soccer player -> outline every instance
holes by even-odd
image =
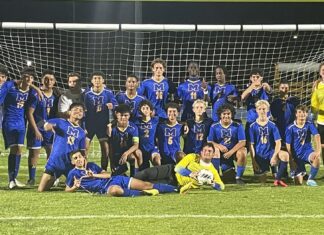
[[[144,95],[148,100],[150,100],[155,108],[155,115],[165,120],[167,117],[165,110],[165,106],[168,100],[169,93],[174,94],[175,90],[171,82],[165,76],[164,78],[164,73],[166,69],[166,64],[164,60],[157,58],[152,61],[151,65],[152,73],[152,77],[141,82],[140,86],[138,90],[140,95]]]
[[[131,112],[131,121],[133,122],[140,117],[140,110],[139,105],[141,101],[146,99],[144,97],[137,94],[137,90],[139,82],[138,76],[132,75],[127,76],[125,87],[126,85],[126,90],[125,92],[121,92],[116,95],[116,99],[119,105],[120,104],[126,104],[130,106]]]
[[[84,112],[84,108],[83,104],[79,103],[73,103],[70,107],[69,114],[70,114],[68,119],[56,118],[47,120],[43,126],[45,131],[54,131],[55,133],[53,143],[53,147],[48,160],[45,167],[45,170],[42,176],[38,189],[39,192],[48,191],[53,185],[54,181],[62,175],[67,176],[69,171],[73,168],[70,160],[69,155],[72,151],[80,149],[80,150],[85,151],[86,139],[86,133],[79,125],[80,120],[83,118]],[[42,126],[43,122],[39,122],[37,126]]]
[[[70,171],[66,183],[66,192],[73,192],[79,189],[83,190],[87,192],[102,194],[106,194],[109,196],[116,196],[131,197],[143,195],[156,195],[160,193],[165,193],[176,192],[177,188],[171,185],[161,184],[153,184],[149,182],[145,182],[131,177],[121,176],[112,176],[97,165],[92,162],[87,162],[82,152],[77,150],[71,153],[71,159],[72,163],[76,167]]]
[[[150,161],[154,166],[161,165],[161,157],[158,149],[155,144],[156,130],[159,122],[159,118],[153,115],[154,108],[151,102],[147,100],[140,101],[140,103],[138,108],[140,112],[141,117],[136,120],[135,123],[138,128],[139,134],[139,150],[141,151],[136,150],[136,155],[142,156],[143,162],[140,169],[144,169],[150,167]]]
[[[108,163],[109,149],[107,136],[106,131],[107,124],[109,123],[110,110],[117,106],[117,102],[114,96],[112,91],[105,87],[105,77],[104,73],[100,72],[93,72],[90,78],[91,78],[92,87],[86,90],[83,95],[86,110],[85,115],[85,126],[87,133],[87,143],[86,148],[88,152],[89,150],[91,141],[96,134],[99,141],[101,152],[101,168],[107,171]]]
[[[242,179],[245,169],[246,165],[246,161],[247,151],[245,146],[246,144],[246,140],[243,126],[239,123],[232,121],[235,114],[234,107],[228,103],[224,103],[223,105],[219,107],[217,112],[219,117],[220,121],[216,123],[211,126],[209,134],[207,140],[215,145],[216,155],[219,155],[222,172],[224,177],[235,169],[234,160],[237,162],[237,170],[235,178],[237,184],[243,185],[245,183]]]
[[[192,153],[187,155],[175,166],[171,164],[164,165],[152,167],[139,172],[134,177],[145,181],[156,182],[162,182],[166,183],[180,186],[180,193],[185,193],[191,188],[199,188],[200,184],[197,178],[201,170],[207,170],[211,172],[213,176],[213,182],[210,183],[212,187],[217,190],[224,190],[225,186],[220,178],[218,173],[211,162],[211,160],[215,154],[215,149],[213,143],[204,143],[203,147],[199,154],[197,153]]]
[[[7,80],[8,76],[8,72],[7,68],[3,65],[0,65],[0,90],[2,86]],[[2,132],[2,128],[3,114],[3,108],[1,104],[0,109],[0,132]]]
[[[177,95],[182,101],[182,110],[181,121],[185,121],[194,117],[194,113],[192,107],[194,101],[198,99],[202,99],[206,101],[207,103],[209,100],[209,96],[211,89],[211,87],[206,83],[204,77],[201,81],[199,75],[199,67],[197,63],[195,62],[190,62],[188,68],[188,72],[189,76],[187,80],[179,85],[178,89],[177,90]]]
[[[40,95],[41,91],[32,84],[36,76],[34,68],[30,67],[25,67],[21,72],[21,80],[15,81],[11,80],[6,82],[1,86],[0,91],[0,105],[4,104],[3,105],[4,114],[3,121],[3,134],[5,145],[5,149],[10,148],[10,152],[8,158],[8,167],[9,185],[9,189],[11,189],[24,186],[25,185],[16,180],[18,174],[20,163],[22,147],[24,143],[25,134],[26,130],[25,125],[25,118],[24,120],[26,103],[28,99],[30,92],[31,87],[36,90]]]
[[[64,118],[68,118],[69,116],[69,108],[72,103],[83,103],[82,93],[81,84],[81,77],[79,73],[73,72],[68,74],[68,85],[69,89],[64,92],[60,97],[58,104],[58,113],[60,117]]]
[[[295,174],[295,182],[298,184],[302,184],[303,180],[303,176],[306,174],[305,163],[310,164],[311,167],[308,179],[306,184],[309,186],[318,186],[314,179],[318,172],[320,166],[320,162],[321,142],[320,136],[314,124],[306,121],[307,119],[307,107],[304,105],[298,105],[296,108],[295,115],[296,119],[294,123],[289,126],[286,132],[286,143],[287,149],[289,153],[293,158],[296,163],[297,167]],[[315,152],[312,146],[312,135],[315,143]]]
[[[49,70],[44,70],[42,74],[42,82],[43,86],[41,88],[43,95],[43,100],[39,100],[37,93],[33,92],[30,96],[28,104],[27,115],[28,122],[27,135],[27,148],[29,149],[28,162],[29,178],[27,182],[28,185],[35,185],[36,168],[39,157],[41,147],[44,147],[48,158],[52,149],[53,135],[53,131],[46,131],[42,128],[37,127],[37,123],[56,117],[55,114],[57,109],[57,105],[59,97],[56,94],[53,89],[56,82],[55,76],[53,71]]]
[[[254,169],[261,177],[261,181],[265,181],[266,174],[269,170],[269,166],[274,166],[278,165],[278,162],[281,161],[278,172],[275,177],[274,186],[278,186],[287,187],[287,184],[281,180],[282,174],[286,171],[289,158],[288,152],[281,150],[281,138],[278,129],[274,123],[270,121],[267,115],[269,111],[270,106],[267,100],[258,100],[255,105],[257,114],[258,116],[255,122],[251,124],[249,132],[250,132],[250,148]]]
[[[161,164],[175,164],[181,160],[185,154],[181,151],[180,144],[180,138],[184,133],[184,129],[183,125],[178,123],[177,118],[180,112],[180,108],[178,104],[170,102],[166,106],[166,111],[169,119],[164,122],[159,124],[157,130],[157,135],[158,145],[161,156]]]
[[[217,82],[213,87],[212,90],[211,94],[212,112],[212,118],[215,122],[219,122],[219,118],[217,114],[217,111],[220,106],[226,102],[231,103],[234,107],[234,102],[239,99],[238,92],[235,86],[227,82],[228,78],[228,72],[226,68],[224,66],[218,65],[215,70],[215,75]]]
[[[139,147],[139,137],[138,130],[137,126],[133,123],[129,121],[131,113],[129,106],[125,104],[121,104],[116,107],[114,112],[115,116],[117,122],[116,125],[111,127],[111,130],[108,131],[110,149],[109,153],[111,162],[112,175],[118,175],[125,174],[128,169],[126,163],[129,162],[130,166],[130,176],[132,176],[137,172],[139,167],[142,163],[142,159],[140,155],[136,155],[135,152]]]
[[[322,63],[321,63],[319,67],[319,71],[320,79],[316,80],[313,85],[313,91],[311,101],[311,105],[312,111],[316,116],[317,114],[317,121],[316,119],[317,124],[317,128],[320,135],[322,152],[322,161],[324,165],[324,62]]]
[[[207,140],[207,137],[209,133],[210,128],[213,122],[213,120],[209,118],[204,115],[206,111],[206,103],[204,100],[198,99],[193,103],[192,107],[194,115],[194,118],[192,119],[187,120],[186,124],[188,132],[186,133],[185,131],[184,151],[186,154],[193,153],[200,153],[201,150],[203,145]]]

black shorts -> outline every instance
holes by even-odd
[[[321,140],[321,144],[324,144],[324,125],[318,124],[317,123],[317,128],[320,135]]]

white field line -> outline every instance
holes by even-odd
[[[294,219],[324,219],[324,214],[312,215],[285,214],[277,215],[261,215],[263,214],[257,215],[210,215],[196,214],[198,215],[192,214],[176,214],[146,215],[116,215],[108,214],[106,215],[79,215],[75,216],[69,215],[63,216],[57,215],[59,216],[22,216],[4,217],[0,217],[0,221],[25,220],[68,220],[91,219],[110,219],[108,218],[115,219],[113,218],[120,219],[157,219],[180,218],[184,218],[189,219],[187,218],[200,219],[198,218],[204,219],[208,218],[217,219],[277,219],[281,218]]]

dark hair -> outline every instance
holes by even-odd
[[[101,76],[105,81],[105,77],[106,77],[104,73],[100,71],[95,71],[91,74],[90,79],[91,81],[93,77],[96,76]]]
[[[82,107],[84,111],[85,109],[85,108],[84,104],[76,102],[74,103],[72,103],[69,108],[69,111],[73,109],[75,107]]]
[[[281,79],[279,83],[279,85],[284,84],[288,84],[289,86],[289,83],[287,79]]]
[[[0,73],[6,75],[4,76],[8,76],[8,71],[7,67],[1,64],[0,65]]]
[[[69,154],[70,159],[73,157],[71,156],[77,153],[79,153],[84,157],[85,157],[80,149],[76,149],[78,150],[74,150],[71,152]]]
[[[46,70],[43,70],[42,75],[43,78],[45,75],[53,75],[55,78],[55,74],[52,70],[48,69],[44,69]]]
[[[232,119],[234,118],[235,114],[235,110],[233,106],[234,105],[232,105],[228,103],[224,103],[224,104],[220,106],[217,110],[217,114],[219,118],[221,117],[221,113],[222,113],[226,110],[230,110],[232,115]]]
[[[258,74],[262,77],[263,77],[263,73],[264,73],[262,69],[258,68],[253,68],[251,71],[249,76],[251,77],[253,75],[257,75]]]
[[[151,68],[153,68],[155,64],[159,63],[162,64],[163,68],[166,69],[166,63],[163,59],[159,58],[154,59],[151,63]]]
[[[24,67],[21,71],[21,76],[27,75],[34,76],[32,77],[36,78],[36,73],[34,67],[28,66],[29,67]]]
[[[121,104],[119,105],[115,108],[114,113],[120,113],[122,114],[127,113],[131,114],[131,110],[129,106],[126,104]]]
[[[142,107],[146,105],[150,107],[149,108],[153,111],[154,110],[154,106],[153,105],[150,101],[145,99],[146,100],[142,100],[139,104],[139,107],[138,108],[141,115],[143,115],[142,111],[141,110]]]
[[[225,74],[225,79],[228,80],[229,78],[228,79],[229,75],[228,71],[225,66],[220,65],[216,65],[214,72],[215,70],[215,75],[216,73],[216,69],[222,69],[224,74]]]
[[[74,77],[75,76],[79,78],[78,81],[82,80],[81,79],[81,77],[80,73],[76,72],[70,72],[70,74],[69,72],[67,77],[69,80],[70,77]]]
[[[138,83],[139,79],[136,75],[132,74],[131,74],[127,76],[127,79],[131,77],[136,79]]]
[[[170,102],[166,104],[165,108],[166,112],[169,108],[172,108],[177,109],[178,112],[180,112],[180,108],[179,104],[172,102]]]
[[[305,112],[309,111],[308,110],[307,106],[302,104],[300,104],[296,106],[295,111],[295,115],[297,112],[297,110],[301,110]]]
[[[207,146],[212,148],[213,150],[213,152],[215,152],[215,148],[214,144],[210,142],[207,142],[203,144],[202,149]]]

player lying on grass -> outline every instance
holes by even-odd
[[[258,100],[255,105],[258,117],[255,122],[252,123],[249,130],[250,136],[250,149],[254,168],[255,175],[259,175],[262,182],[266,180],[266,174],[269,170],[269,166],[277,166],[280,160],[281,161],[278,172],[275,177],[274,186],[278,186],[287,187],[287,184],[281,180],[282,174],[286,171],[289,158],[289,154],[285,151],[280,150],[281,148],[281,138],[278,129],[275,124],[268,119],[267,115],[270,106],[267,100]]]
[[[185,193],[188,189],[193,188],[197,188],[204,184],[211,185],[213,189],[220,190],[224,190],[225,186],[221,180],[217,171],[214,167],[211,161],[215,153],[215,149],[213,143],[205,143],[199,155],[194,153],[186,155],[176,166],[171,164],[152,167],[139,172],[134,177],[145,181],[156,182],[162,182],[176,185],[180,186],[180,193]]]
[[[111,196],[122,196],[126,197],[129,196],[131,197],[143,195],[156,195],[160,193],[168,193],[177,191],[177,187],[171,185],[163,184],[153,184],[149,182],[145,182],[131,177],[121,176],[112,176],[97,165],[92,162],[87,162],[84,156],[80,150],[76,150],[70,154],[71,160],[73,165],[76,167],[70,171],[67,178],[65,192],[74,192],[79,189],[85,191],[93,193],[104,194]]]
[[[289,153],[295,161],[297,166],[295,172],[295,184],[302,184],[303,180],[303,176],[306,174],[305,163],[310,164],[311,166],[310,173],[306,184],[309,186],[317,186],[317,184],[314,180],[318,172],[320,165],[321,141],[318,131],[313,123],[306,121],[307,117],[307,107],[304,105],[298,105],[296,108],[295,115],[296,119],[294,123],[289,126],[286,132],[286,143],[287,149]],[[313,136],[315,144],[315,152],[312,146],[311,137]]]

